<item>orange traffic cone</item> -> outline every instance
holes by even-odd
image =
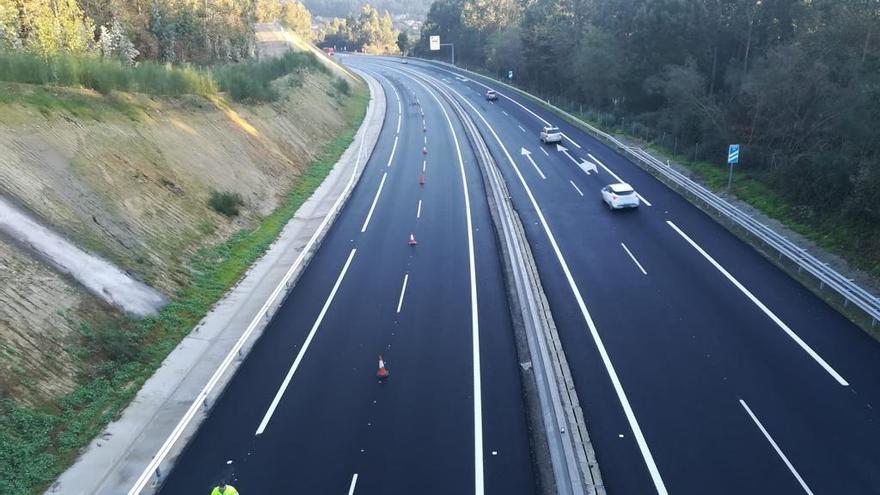
[[[423,174],[421,174],[419,180],[419,184],[423,186],[425,183],[425,175]]]
[[[411,234],[408,241],[408,245],[413,246],[417,245],[417,242],[415,238],[414,239],[414,234],[411,233]]]
[[[390,374],[386,367],[382,356],[380,354],[378,364],[379,368],[376,374],[377,378],[382,379],[387,378]]]

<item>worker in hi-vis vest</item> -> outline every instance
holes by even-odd
[[[238,491],[232,486],[225,483],[225,481],[221,481],[217,487],[215,487],[211,493],[211,495],[239,495]]]

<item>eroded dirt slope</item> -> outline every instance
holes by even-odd
[[[250,106],[192,97],[172,100],[135,95],[105,96],[78,90],[2,85],[0,103],[0,194],[88,251],[99,254],[170,297],[188,281],[187,261],[198,248],[222,241],[239,229],[252,227],[279,204],[307,163],[346,125],[330,74],[300,73],[276,82],[285,96],[276,103]],[[25,402],[42,402],[70,390],[75,382],[75,354],[83,332],[116,311],[40,260],[33,259],[9,239],[0,239],[0,398],[10,395]],[[245,203],[239,216],[231,220],[208,207],[211,191],[240,193]]]

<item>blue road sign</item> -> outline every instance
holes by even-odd
[[[737,164],[739,159],[740,144],[730,144],[728,152],[728,164]]]

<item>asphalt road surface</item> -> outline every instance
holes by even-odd
[[[161,488],[163,494],[208,494],[221,477],[233,483],[242,495],[277,493],[343,494],[531,494],[535,489],[518,366],[498,255],[482,183],[472,151],[454,114],[423,86],[406,76],[379,66],[363,64],[381,83],[387,96],[387,113],[379,141],[351,198],[293,291],[242,365]],[[380,382],[376,377],[379,354],[385,358],[391,376]],[[407,244],[412,233],[418,245]]]
[[[527,231],[575,381],[609,494],[673,493],[678,494],[859,494],[880,493],[880,420],[880,347],[878,343],[794,280],[667,187],[612,150],[531,101],[486,79],[415,60],[406,64],[390,59],[353,59],[351,65],[378,67],[452,89],[475,118],[502,170]],[[611,212],[600,200],[600,187],[621,180],[632,184],[644,200],[637,210]],[[559,126],[565,135],[561,148],[540,143],[537,135],[546,121]],[[483,96],[489,87],[502,93],[497,102],[487,102]],[[579,165],[585,161],[598,169],[589,175]]]

